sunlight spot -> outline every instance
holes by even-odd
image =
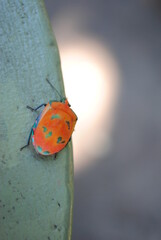
[[[74,164],[76,173],[88,167],[103,156],[110,148],[112,128],[114,122],[116,105],[120,86],[120,71],[114,56],[107,45],[106,45],[98,39],[94,38],[87,34],[83,34],[79,31],[81,24],[80,19],[74,10],[74,15],[72,19],[72,13],[67,17],[64,12],[55,22],[54,27],[59,47],[61,59],[66,95],[72,108],[78,116],[78,120],[73,135],[72,134],[74,153]]]
[[[82,40],[74,46],[74,44],[65,46],[61,49],[62,64],[66,93],[67,96],[72,108],[76,113],[78,117],[78,120],[75,131],[73,135],[73,139],[75,163],[75,170],[78,171],[90,164],[104,153],[109,147],[111,130],[113,119],[113,112],[117,95],[118,85],[118,70],[113,58],[109,52],[101,45],[88,39],[83,42]]]

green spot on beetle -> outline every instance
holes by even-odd
[[[40,153],[42,150],[43,149],[39,146],[37,146],[37,149]]]
[[[70,122],[68,121],[66,121],[67,127],[68,125],[68,131],[70,128]]]
[[[46,132],[47,130],[47,129],[44,125],[43,127],[43,132]]]
[[[62,139],[62,137],[58,137],[57,142],[58,143],[60,143]]]
[[[47,138],[51,136],[52,136],[52,131],[49,132],[49,133],[44,136]]]
[[[65,143],[65,140],[62,140],[62,137],[58,137],[57,142],[58,143]]]
[[[44,150],[43,154],[47,155],[51,153],[49,151],[45,151]]]
[[[58,114],[54,114],[56,115],[52,115],[51,119],[56,119],[60,118],[60,115]]]

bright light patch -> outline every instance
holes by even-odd
[[[90,29],[87,30],[88,23],[92,18],[91,11],[83,11],[83,15],[79,8],[64,8],[54,16],[53,22],[54,30],[58,42],[62,65],[66,95],[73,110],[77,113],[78,119],[74,132],[72,136],[74,149],[74,164],[76,173],[91,165],[107,152],[110,146],[111,138],[111,132],[114,121],[114,116],[120,83],[120,75],[118,66],[112,53],[105,44],[95,37],[90,37]]]
[[[60,46],[61,57],[63,74],[64,78],[66,94],[73,110],[75,111],[78,117],[78,121],[73,136],[75,166],[76,171],[80,170],[99,158],[109,147],[110,134],[113,120],[113,112],[116,100],[118,87],[118,68],[112,56],[102,44],[91,39],[82,39],[76,43],[78,44],[66,45]]]

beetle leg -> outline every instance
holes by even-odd
[[[28,138],[27,144],[20,148],[20,152],[21,151],[26,147],[29,146],[32,133],[33,133],[33,129],[32,127]]]
[[[54,155],[54,159],[55,161],[58,153],[55,153]]]
[[[48,104],[43,104],[45,103],[42,104],[36,108],[33,108],[29,106],[25,106],[32,111],[36,111],[43,106],[46,106]]]

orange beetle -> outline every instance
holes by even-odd
[[[34,147],[37,152],[43,155],[50,155],[55,154],[62,150],[67,144],[70,140],[72,134],[77,120],[77,116],[76,115],[72,110],[66,98],[64,98],[60,101],[51,101],[50,100],[48,104],[41,104],[38,108],[34,109],[28,106],[26,107],[33,111],[37,111],[40,107],[45,106],[45,107],[42,112],[36,119],[31,129],[28,140],[27,144],[20,149],[21,150],[29,145],[31,137],[32,137],[32,142]],[[54,87],[49,81],[47,78],[48,83],[57,91]]]

